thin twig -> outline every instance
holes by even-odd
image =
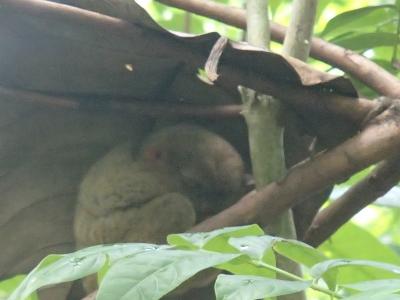
[[[400,158],[397,154],[397,156],[380,163],[369,175],[353,186],[343,195],[337,199],[329,206],[317,214],[306,234],[304,240],[307,243],[314,246],[318,246],[327,239],[337,230],[348,221],[357,213],[383,195],[387,192],[400,181]]]

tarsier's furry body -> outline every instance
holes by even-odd
[[[75,218],[75,235],[79,247],[102,243],[112,243],[125,241],[136,242],[163,242],[167,233],[185,231],[195,224],[196,219],[199,220],[226,207],[239,197],[244,185],[244,166],[239,155],[230,144],[217,135],[199,127],[184,125],[179,125],[163,129],[151,135],[144,143],[138,153],[134,153],[130,142],[119,145],[92,166],[82,181]]]
[[[150,135],[144,142],[136,154],[132,149],[132,142],[123,143],[115,148],[91,167],[81,183],[75,217],[74,230],[78,247],[82,247],[97,244],[123,242],[142,242],[163,243],[167,234],[175,232],[184,232],[195,224],[196,220],[202,220],[208,215],[216,213],[231,204],[240,197],[244,186],[244,168],[242,160],[234,148],[221,137],[197,126],[179,125],[165,128]],[[86,281],[86,289],[93,289],[93,282]]]

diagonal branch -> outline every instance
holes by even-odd
[[[397,103],[379,116],[366,128],[362,132],[333,149],[320,154],[315,157],[292,168],[283,180],[270,184],[258,192],[251,192],[231,207],[195,226],[191,231],[207,231],[226,226],[232,226],[256,222],[269,223],[278,215],[295,204],[299,200],[328,186],[340,181],[354,173],[372,164],[397,154],[400,148],[400,104]]]
[[[380,163],[371,174],[350,188],[345,194],[335,201],[328,207],[324,209],[316,216],[306,234],[304,240],[307,243],[314,246],[318,246],[355,215],[365,207],[387,192],[400,181],[400,158],[397,154],[397,156]]]
[[[311,48],[310,55],[315,58],[337,67],[343,70],[361,81],[382,95],[393,97],[400,97],[400,82],[396,77],[363,56],[319,38],[313,38],[311,41]],[[222,4],[207,0],[157,0],[158,2],[185,10],[220,21],[233,26],[244,29],[246,28],[246,15],[244,10],[240,8],[230,7]],[[271,36],[273,40],[282,43],[286,33],[286,27],[275,23],[271,23]]]

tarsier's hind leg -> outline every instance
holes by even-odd
[[[77,242],[77,248],[81,248],[98,244],[108,244],[122,242],[135,242],[164,243],[167,235],[171,233],[184,232],[195,224],[195,211],[190,201],[184,196],[178,193],[168,193],[155,198],[142,206],[138,207],[119,209],[105,216],[98,217],[91,214],[83,207],[79,207],[76,212],[75,219],[75,234]]]
[[[106,216],[98,217],[91,215],[88,211],[83,208],[78,209],[75,218],[75,234],[77,238],[77,247],[82,248],[97,244],[107,244],[121,242],[136,242],[159,243],[165,243],[166,236],[171,233],[183,232],[192,227],[195,223],[195,212],[191,203],[186,197],[178,193],[169,193],[153,199],[139,208],[129,208],[117,210]],[[97,287],[97,281],[96,276],[89,276],[83,280],[84,287],[87,292],[94,291]]]

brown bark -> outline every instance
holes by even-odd
[[[398,153],[400,146],[400,110],[398,103],[376,118],[374,122],[357,135],[338,146],[292,168],[284,179],[279,182],[272,183],[258,192],[252,192],[248,194],[234,205],[211,218],[195,226],[191,231],[207,231],[226,226],[231,226],[256,222],[267,224],[283,211],[296,204],[298,200],[337,182],[370,165]]]

